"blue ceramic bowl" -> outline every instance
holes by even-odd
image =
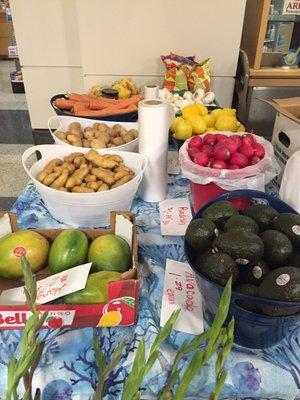
[[[102,117],[92,116],[88,116],[84,117],[76,116],[74,117],[82,118],[86,118],[96,120],[104,121],[121,122],[136,122],[138,118],[138,111],[134,111],[129,113],[110,116]],[[67,111],[63,111],[56,107],[54,103],[57,98],[65,98],[67,97],[63,94],[57,94],[50,99],[50,103],[57,115],[66,116],[74,116],[73,114]]]
[[[300,302],[285,302],[254,297],[241,294],[234,291],[233,290],[228,320],[235,316],[235,343],[244,347],[260,349],[269,347],[279,342],[300,323]],[[193,261],[194,257],[193,253],[185,241],[185,252],[189,263],[196,273],[203,300],[203,310],[204,318],[211,324],[217,311],[223,287],[213,282],[198,271],[193,265]],[[251,200],[251,202],[262,202],[271,206],[280,212],[296,213],[296,211],[279,199],[262,192],[253,190],[235,190],[219,196],[207,204],[195,215],[194,219],[201,218],[204,210],[217,201],[228,200],[235,198],[246,198]],[[241,300],[258,305],[264,305],[282,308],[294,308],[298,313],[294,315],[277,317],[260,314],[246,310],[237,304],[239,300]]]

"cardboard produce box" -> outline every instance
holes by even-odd
[[[111,212],[111,223],[109,229],[81,229],[87,236],[90,242],[97,237],[108,234],[121,234],[121,228],[124,232],[124,221],[129,220],[132,224],[132,264],[131,269],[121,274],[121,280],[108,283],[108,303],[74,305],[58,304],[50,304],[39,305],[38,308],[41,312],[48,311],[48,315],[42,328],[56,328],[67,327],[71,328],[92,327],[101,326],[100,319],[105,314],[115,311],[114,316],[109,324],[106,317],[106,326],[126,326],[133,325],[136,321],[139,297],[139,278],[137,260],[137,239],[135,227],[135,215],[128,212]],[[24,329],[24,324],[31,313],[27,305],[0,305],[0,330],[19,329]],[[51,243],[62,230],[60,229],[31,229],[46,238]],[[22,286],[22,282],[16,280],[0,279],[0,293],[4,290]],[[36,274],[37,281],[45,278],[51,276],[50,270],[46,267]],[[11,229],[13,232],[18,230],[16,219],[16,215],[8,212],[10,221]],[[0,213],[1,218],[5,213]]]
[[[300,148],[300,97],[293,98],[266,100],[261,100],[271,105],[277,112],[272,138],[272,143],[274,147],[274,154],[281,168],[281,173],[273,180],[279,188],[281,181],[285,166],[287,161],[292,154]]]

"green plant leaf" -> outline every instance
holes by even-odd
[[[134,360],[131,371],[128,377],[125,382],[122,398],[122,400],[132,400],[136,394],[139,390],[140,386],[141,386],[144,375],[145,363],[145,342],[143,338],[139,343]]]

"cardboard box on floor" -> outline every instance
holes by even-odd
[[[91,327],[101,326],[100,320],[103,315],[112,311],[118,311],[118,318],[109,322],[109,317],[106,326],[126,326],[133,325],[136,321],[139,297],[139,278],[137,260],[137,240],[135,222],[135,215],[128,212],[111,212],[111,226],[107,229],[81,229],[87,236],[90,242],[97,237],[108,234],[114,234],[116,227],[116,219],[119,214],[130,220],[133,224],[132,245],[132,266],[130,270],[123,273],[120,280],[108,283],[108,303],[102,304],[67,305],[63,304],[51,304],[39,305],[38,308],[41,312],[49,311],[43,328],[55,328],[68,327],[72,328]],[[27,305],[0,305],[0,330],[23,329],[27,318],[30,316],[30,311]],[[40,233],[51,243],[62,230],[60,229],[33,229],[33,231]],[[0,279],[0,292],[15,287],[22,286],[22,282],[16,280]],[[13,232],[19,230],[16,219],[16,215],[8,212],[11,226]],[[45,278],[51,275],[47,266],[36,274],[37,280]],[[0,218],[6,213],[0,213]]]
[[[300,149],[300,97],[296,97],[292,98],[267,100],[261,100],[271,105],[277,111],[272,138],[272,143],[274,147],[274,154],[281,167],[281,172],[274,180],[275,184],[279,187],[282,179],[282,177],[286,163],[290,156],[296,151]]]

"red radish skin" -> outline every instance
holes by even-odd
[[[216,136],[218,135],[212,134],[207,134],[203,139],[203,144],[206,145],[214,145],[216,142],[217,138]]]
[[[228,139],[228,136],[222,134],[218,134],[217,137],[217,143],[220,143]]]
[[[194,159],[194,163],[198,164],[198,165],[206,167],[208,165],[210,158],[210,157],[207,153],[199,152],[195,155]]]
[[[195,156],[195,155],[201,151],[199,149],[195,147],[192,147],[187,150],[189,156],[193,161]]]
[[[241,146],[242,142],[241,137],[238,135],[234,135],[230,137],[230,139],[235,141],[237,144],[238,148]]]
[[[236,141],[230,138],[228,138],[222,142],[221,141],[221,145],[224,145],[230,152],[230,154],[232,154],[236,152],[238,148],[238,145]]]
[[[215,146],[213,153],[214,158],[217,160],[227,161],[230,157],[230,153],[229,149],[222,144],[218,144],[220,145]]]
[[[210,155],[211,153],[212,155],[213,150],[213,146],[208,144],[206,144],[202,146],[201,151],[202,152],[204,152]]]
[[[217,160],[212,164],[212,168],[217,169],[228,169],[228,166],[226,162],[222,160]]]
[[[253,165],[257,164],[261,160],[258,156],[254,155],[250,160],[249,165]]]
[[[251,145],[249,145],[245,143],[244,143],[239,147],[238,152],[246,156],[247,158],[251,158],[254,154],[254,150]]]
[[[213,163],[216,161],[215,158],[211,157],[210,158],[208,166],[211,167],[212,167]]]
[[[241,169],[241,167],[239,165],[235,164],[230,164],[228,167],[228,169],[232,170]]]
[[[188,148],[192,148],[194,147],[200,149],[203,145],[202,138],[199,136],[195,136],[191,138],[188,144]]]
[[[254,144],[254,139],[252,135],[251,134],[247,134],[243,136],[242,142],[251,146],[252,146],[253,142]]]
[[[265,150],[264,148],[260,143],[254,142],[252,146],[252,147],[254,150],[254,155],[260,158],[261,160],[265,155]]]
[[[235,164],[240,166],[240,168],[243,168],[247,166],[248,164],[248,159],[244,154],[238,153],[233,153],[230,158],[230,162],[231,164]]]

